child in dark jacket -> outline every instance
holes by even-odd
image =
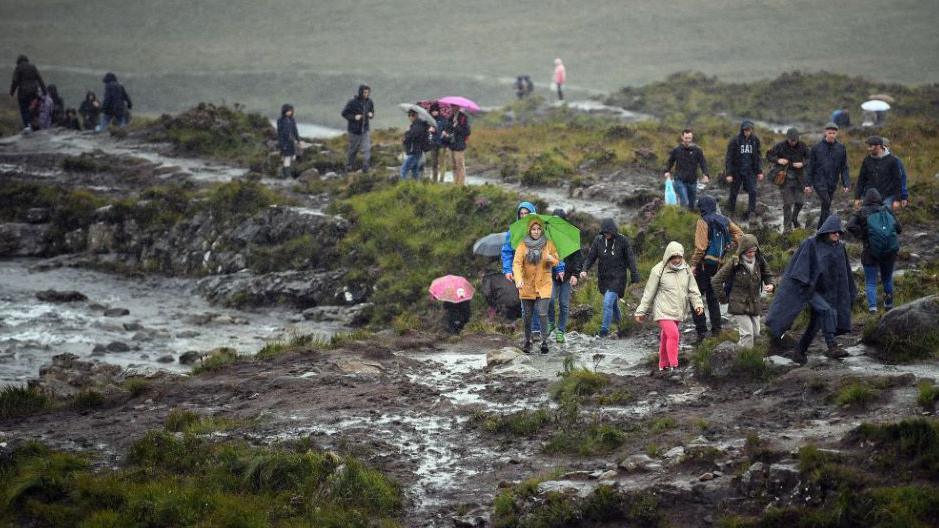
[[[283,104],[281,110],[281,116],[277,122],[277,128],[278,144],[282,157],[282,162],[281,177],[286,179],[292,176],[291,166],[294,159],[297,156],[299,147],[299,136],[294,116],[294,107],[289,104]]]

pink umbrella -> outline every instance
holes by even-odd
[[[475,292],[474,286],[462,276],[447,275],[433,280],[428,291],[435,300],[458,303],[471,300]]]
[[[451,117],[454,112],[453,108],[449,105],[445,104],[438,104],[441,117],[448,119]],[[433,100],[423,100],[416,103],[425,109],[429,112],[432,105],[440,102]]]
[[[477,112],[480,110],[480,106],[476,103],[468,98],[456,96],[448,96],[439,99],[438,102],[441,103],[460,107],[473,112]]]

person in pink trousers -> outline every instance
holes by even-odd
[[[566,81],[566,70],[561,58],[556,58],[554,62],[555,66],[553,77],[553,82],[556,87],[559,101],[564,99],[562,89]]]
[[[672,240],[667,246],[662,261],[653,267],[648,278],[641,301],[635,312],[635,320],[641,324],[650,312],[660,328],[659,371],[678,369],[678,354],[680,334],[679,327],[681,323],[687,316],[689,301],[695,312],[700,315],[704,309],[699,289],[690,268],[684,258],[684,250],[682,244]]]

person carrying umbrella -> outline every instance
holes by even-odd
[[[470,136],[471,130],[468,117],[461,107],[457,106],[454,111],[441,136],[443,140],[447,142],[451,153],[451,162],[453,169],[454,184],[459,185],[465,185],[465,154],[467,138]]]
[[[513,275],[523,307],[525,342],[522,350],[527,354],[531,352],[532,344],[532,334],[531,323],[533,316],[537,314],[542,330],[547,328],[547,308],[552,292],[552,268],[561,262],[555,244],[546,237],[543,219],[533,216],[528,223],[528,232],[518,246],[513,259]],[[544,354],[548,353],[548,332],[541,332],[540,352]]]
[[[431,151],[432,181],[439,182],[443,182],[443,173],[441,165],[441,151],[445,151],[449,145],[449,141],[445,141],[442,135],[447,126],[448,122],[447,118],[442,115],[440,103],[435,102],[430,105],[429,111],[431,115],[435,120],[435,129],[432,135],[431,139],[433,146]]]
[[[619,233],[615,221],[611,218],[606,218],[601,221],[601,231],[592,243],[580,274],[581,279],[586,278],[587,272],[596,261],[598,265],[598,288],[603,297],[603,313],[599,337],[605,337],[609,335],[609,328],[612,320],[620,321],[621,317],[617,303],[617,300],[625,295],[628,271],[632,283],[640,283],[640,278],[635,257],[628,237]]]
[[[512,243],[511,228],[505,232],[504,242],[501,251],[502,271],[506,279],[514,283],[515,280],[513,268],[513,264],[516,250]],[[537,213],[536,207],[531,202],[523,201],[518,204],[516,211],[516,220],[520,220],[528,215]],[[537,318],[533,320],[534,330],[540,331],[541,327]],[[523,302],[520,309],[524,320],[525,307]]]

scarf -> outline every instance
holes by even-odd
[[[524,239],[524,242],[527,248],[526,261],[532,264],[538,264],[542,258],[542,252],[546,245],[547,239],[544,235],[536,240],[527,235]]]
[[[741,256],[740,260],[747,270],[752,274],[754,270],[755,261],[755,257],[752,259],[747,259],[746,256]]]

